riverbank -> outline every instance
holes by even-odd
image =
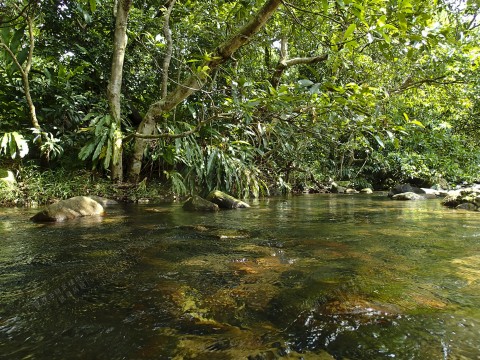
[[[63,169],[40,171],[30,168],[26,168],[13,175],[13,181],[0,181],[0,206],[7,207],[34,207],[49,204],[59,200],[81,195],[95,195],[123,202],[170,202],[175,200],[176,196],[163,184],[157,181],[149,181],[145,180],[137,184],[121,183],[122,184],[113,183],[108,179],[93,172],[84,170],[68,171]],[[12,171],[8,173],[10,178],[12,178]]]
[[[186,189],[181,193],[175,192],[172,185],[167,181],[162,181],[158,179],[151,180],[146,178],[137,184],[131,183],[114,183],[107,177],[97,172],[82,169],[74,170],[67,170],[63,168],[58,168],[54,170],[43,170],[36,166],[26,166],[16,170],[8,170],[0,165],[0,207],[36,207],[50,204],[60,200],[78,196],[98,196],[126,203],[168,203],[178,200],[186,200],[190,194]],[[294,186],[291,190],[292,194],[305,193],[323,193],[328,192],[341,193],[372,192],[371,188],[358,188],[347,181],[339,181],[333,182],[331,181],[324,183],[315,182],[306,186]],[[274,184],[264,184],[268,187],[268,191],[264,191],[263,196],[281,195],[283,191]],[[446,184],[440,184],[440,188],[452,190],[457,187],[450,187]],[[193,193],[202,195],[202,191],[199,189]],[[212,189],[204,189],[205,195]],[[375,189],[386,191],[391,189]],[[238,194],[230,194],[239,197]]]

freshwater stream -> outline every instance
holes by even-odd
[[[104,218],[84,218],[59,224],[34,224],[28,220],[38,209],[0,209],[0,358],[5,359],[420,359],[480,359],[480,213],[443,208],[438,200],[407,202],[394,201],[379,195],[304,195],[295,197],[266,199],[250,203],[253,208],[205,214],[183,212],[180,204],[142,205],[119,205],[109,209]]]

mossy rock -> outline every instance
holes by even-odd
[[[216,204],[210,201],[204,199],[199,196],[195,195],[187,199],[187,200],[183,205],[183,209],[189,211],[197,211],[201,212],[214,211],[218,211],[220,207]]]
[[[220,208],[225,209],[250,208],[250,205],[234,197],[223,192],[217,190],[212,190],[205,199],[218,205]]]

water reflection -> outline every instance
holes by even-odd
[[[87,358],[186,359],[190,358],[227,359],[324,358],[379,359],[396,357],[402,359],[442,359],[479,358],[480,352],[477,348],[480,320],[479,278],[480,271],[478,214],[452,211],[444,208],[435,200],[422,202],[397,202],[378,196],[331,196],[327,195],[271,199],[256,202],[251,209],[207,214],[184,213],[179,204],[156,206],[120,206],[113,208],[105,218],[87,218],[61,224],[38,225],[28,222],[29,211],[4,209],[0,215],[12,224],[0,229],[0,283],[1,289],[0,330],[1,352],[11,358]]]

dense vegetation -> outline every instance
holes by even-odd
[[[137,192],[155,181],[179,196],[219,188],[240,196],[256,196],[274,191],[288,192],[320,187],[331,179],[349,181],[356,186],[382,188],[401,181],[444,185],[477,180],[480,156],[477,120],[479,109],[479,0],[321,0],[187,0],[118,0],[114,3],[97,0],[0,0],[0,168],[14,170],[21,187],[29,188],[35,179],[49,179],[40,183],[43,188],[78,181],[75,191],[111,180],[119,189],[130,183]],[[69,196],[52,192],[53,197]]]

